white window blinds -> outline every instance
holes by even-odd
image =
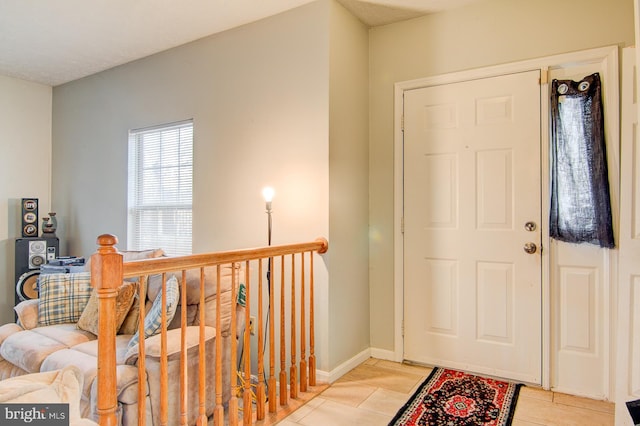
[[[192,248],[192,198],[193,176],[193,122],[189,121],[131,131],[129,137],[128,194],[128,250],[139,250],[162,248],[168,256],[191,254]]]

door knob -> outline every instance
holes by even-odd
[[[530,222],[526,222],[524,226],[525,230],[531,232],[535,231],[536,227],[537,227],[535,222],[529,221]]]
[[[523,248],[525,252],[529,254],[533,254],[537,251],[537,247],[535,243],[531,242],[528,242],[527,244],[526,242]]]

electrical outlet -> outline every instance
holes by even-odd
[[[255,323],[256,319],[254,316],[250,316],[249,321],[249,330],[251,335],[254,335],[255,333]]]

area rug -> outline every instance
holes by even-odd
[[[511,424],[521,384],[480,377],[453,370],[436,367],[407,403],[401,408],[388,426],[439,426],[443,425],[452,426],[486,425],[495,426],[506,426]]]

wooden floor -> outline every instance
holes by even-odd
[[[333,384],[321,393],[278,422],[279,426],[320,426],[387,425],[397,411],[409,398],[430,372],[429,368],[405,365],[383,360],[369,359]],[[523,386],[517,403],[513,426],[550,425],[581,425],[614,425],[614,404],[576,397]]]

